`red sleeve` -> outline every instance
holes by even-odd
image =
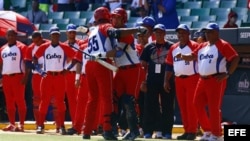
[[[26,52],[24,60],[31,61],[32,61],[33,57],[32,56],[32,51],[35,45],[33,42],[27,49]]]
[[[73,49],[69,46],[66,44],[62,43],[58,44],[60,45],[60,48],[61,46],[64,51],[67,57],[72,58],[74,57],[76,52],[73,50],[75,49]]]
[[[172,55],[173,50],[177,48],[179,45],[179,43],[176,43],[174,44],[170,47],[169,51],[165,60],[166,63],[172,66],[173,66],[173,53]]]
[[[227,42],[221,39],[220,40],[220,41],[215,44],[218,49],[220,52],[227,60],[228,61],[230,62],[234,57],[238,56],[238,54],[232,46]]]
[[[124,42],[122,43],[130,44],[134,43],[134,39],[133,35],[129,35],[125,37],[119,39],[119,42]]]
[[[25,59],[26,53],[26,51],[28,47],[24,44],[18,41],[17,43],[17,47],[20,48],[22,56],[22,59]]]
[[[99,30],[103,35],[107,37],[108,36],[107,32],[110,28],[114,28],[113,27],[111,24],[107,23],[108,24],[103,24],[99,25]]]
[[[46,49],[50,46],[50,42],[46,43],[45,43],[40,46],[36,52],[34,56],[37,58],[41,58],[39,57],[43,56],[44,53]]]

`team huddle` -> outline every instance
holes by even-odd
[[[41,32],[35,31],[32,35],[32,43],[28,46],[16,40],[17,32],[12,29],[8,29],[6,37],[8,42],[0,50],[0,70],[2,74],[2,81],[8,115],[10,124],[2,130],[7,131],[24,131],[24,123],[27,110],[25,102],[25,87],[29,74],[32,73],[33,110],[37,127],[36,134],[44,134],[44,124],[49,105],[52,104],[54,111],[54,116],[57,132],[63,135],[83,134],[83,139],[91,139],[92,131],[101,125],[103,130],[102,134],[105,140],[117,140],[117,134],[118,128],[128,131],[122,135],[122,140],[134,140],[141,135],[138,129],[142,128],[144,132],[144,138],[152,138],[153,133],[156,133],[156,138],[172,139],[172,130],[174,122],[174,98],[176,94],[185,131],[183,135],[177,137],[178,140],[195,140],[198,123],[205,133],[200,140],[209,141],[218,141],[222,139],[220,123],[220,107],[228,76],[233,73],[239,60],[238,55],[231,45],[218,37],[219,29],[217,23],[211,23],[204,29],[208,42],[199,44],[189,39],[190,30],[187,25],[181,24],[176,30],[179,42],[173,43],[165,39],[166,31],[165,26],[161,24],[156,24],[153,18],[147,16],[135,28],[126,28],[127,16],[126,10],[118,8],[110,13],[107,8],[99,7],[94,12],[94,25],[87,34],[87,38],[83,40],[76,39],[77,25],[69,24],[66,29],[67,39],[64,43],[60,42],[60,31],[58,27],[50,27],[50,40],[43,39]],[[72,127],[67,130],[64,125],[66,108],[65,101],[65,95],[67,98]],[[17,127],[15,121],[16,105],[18,108],[19,124]],[[114,73],[109,65],[119,69]],[[210,118],[206,115],[206,106],[208,106]],[[209,89],[206,85],[209,85],[215,89]],[[229,68],[227,62],[232,62]],[[138,38],[134,42],[134,36]],[[121,122],[123,117],[125,121]]]

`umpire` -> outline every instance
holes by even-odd
[[[153,131],[156,131],[156,138],[160,138],[171,139],[172,137],[172,130],[174,122],[174,88],[168,93],[165,91],[163,86],[164,82],[164,74],[166,65],[165,60],[169,49],[173,43],[168,41],[164,39],[166,32],[165,26],[161,24],[154,25],[154,32],[156,40],[146,45],[140,57],[141,62],[143,66],[147,72],[147,76],[146,81],[144,81],[141,87],[145,93],[144,104],[144,119],[143,123],[144,127],[144,138],[152,138]],[[173,80],[171,84],[174,84]]]

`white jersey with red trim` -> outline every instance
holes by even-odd
[[[22,57],[22,53],[21,49],[14,45],[10,47],[7,45],[5,46],[3,46],[3,50],[1,52],[1,56],[3,63],[2,69],[2,73],[3,75],[6,74],[20,73],[24,72],[24,63]]]
[[[219,51],[215,44],[211,45],[207,44],[209,45],[207,45],[199,50],[198,53],[198,71],[200,75],[209,75],[218,73],[227,72],[226,63],[227,65],[226,59]]]
[[[50,45],[48,48],[47,47],[44,53],[44,69],[46,72],[49,71],[63,71],[64,69],[65,62],[66,56],[63,49],[58,45],[59,46],[54,47]]]
[[[176,76],[185,75],[192,75],[197,73],[198,72],[197,61],[186,61],[182,59],[179,59],[175,57],[178,53],[185,54],[190,54],[192,53],[192,49],[187,45],[183,48],[180,48],[180,46],[176,46],[176,47],[172,52],[172,56],[174,56],[173,61],[173,65],[174,71]]]
[[[40,67],[40,69],[42,69],[43,71],[44,65],[44,57],[43,56],[39,58],[38,59],[38,63]],[[39,46],[35,45],[32,51],[32,57],[34,57],[37,50],[38,50]],[[32,73],[34,74],[38,74],[40,73],[35,70],[32,70]]]
[[[86,51],[85,49],[85,53],[87,51],[88,54],[92,55],[96,55],[104,52],[108,52],[108,51],[112,50],[112,44],[110,38],[102,34],[101,31],[100,26],[96,26],[91,32],[89,36],[88,42],[88,46]]]
[[[135,47],[132,47],[133,45],[125,43],[122,43],[120,42],[116,44],[116,48],[120,49],[124,51],[123,55],[120,57],[116,57],[114,58],[116,66],[118,66],[118,67],[127,65],[136,64],[140,63],[139,57],[137,51],[136,52]]]
[[[65,69],[67,69],[69,67],[72,62],[72,59],[68,60],[68,58],[66,62]],[[74,43],[73,46],[78,49],[80,48],[78,44],[76,43]],[[76,65],[69,70],[71,71],[76,71]],[[76,52],[77,50],[73,48]]]

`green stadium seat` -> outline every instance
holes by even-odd
[[[80,19],[70,19],[70,23],[72,23],[78,26],[81,26],[86,25],[87,19],[86,18],[82,18]]]
[[[79,19],[80,17],[80,11],[65,11],[64,14],[63,18],[75,19]]]
[[[62,19],[64,14],[64,12],[60,11],[62,12],[49,12],[48,14],[48,18],[51,19]]]
[[[28,10],[28,6],[25,4],[27,4],[27,0],[11,0],[11,3],[13,7],[13,11],[15,11],[19,13],[19,12],[26,11]]]
[[[203,1],[202,4],[202,8],[219,8],[220,1]]]
[[[210,13],[210,15],[222,16],[226,16],[226,18],[229,12],[230,12],[230,8],[211,8]]]
[[[70,21],[67,17],[66,19],[53,19],[52,23],[55,24],[69,24],[69,20]]]
[[[236,5],[236,1],[234,0],[226,0],[228,1],[223,0],[221,1],[220,2],[220,6],[218,7],[223,8],[234,8]]]
[[[191,27],[192,23],[192,21],[180,21],[180,24],[185,24],[189,27]]]
[[[220,16],[216,16],[216,21],[225,21],[225,23],[228,19],[228,17],[226,16],[221,15],[223,16],[218,15]]]
[[[182,3],[184,2],[178,1],[176,3],[176,9],[182,9],[184,4]]]
[[[128,22],[132,23],[136,23],[138,20],[139,19],[141,18],[139,17],[130,17],[128,20]]]
[[[57,24],[57,27],[61,30],[66,30],[66,28],[68,24]]]
[[[242,23],[241,23],[240,27],[250,27],[250,22],[244,22]]]
[[[246,8],[247,6],[247,2],[248,4],[247,0],[237,0],[236,7]]]
[[[192,22],[191,28],[195,28],[200,29],[206,27],[209,22],[207,21],[196,21]]]
[[[91,9],[93,11],[99,7],[100,7],[104,4],[100,3],[93,3]]]
[[[190,16],[190,14],[191,10],[189,9],[177,9],[177,12],[178,16]]]
[[[192,9],[197,8],[201,8],[202,2],[200,1],[188,1],[184,3],[183,8],[187,8]]]
[[[191,9],[191,11],[190,15],[204,16],[208,16],[210,13],[210,9],[208,8],[201,8],[199,9]]]
[[[226,23],[226,21],[216,21],[216,23],[220,26],[218,27],[223,28]]]
[[[216,21],[216,16],[214,15],[210,15],[206,16],[199,16],[199,21],[210,21],[208,22]]]
[[[233,7],[235,8],[230,8],[237,13],[239,15],[247,15],[248,13],[248,8],[247,8]],[[239,19],[239,16],[238,17]]]
[[[200,16],[181,16],[180,22],[181,21],[198,21],[199,17]]]
[[[80,14],[80,18],[84,18],[91,19],[89,18],[93,17],[94,11],[81,11]]]
[[[40,24],[39,29],[40,30],[48,30],[52,27],[54,27],[58,25],[56,24]]]

